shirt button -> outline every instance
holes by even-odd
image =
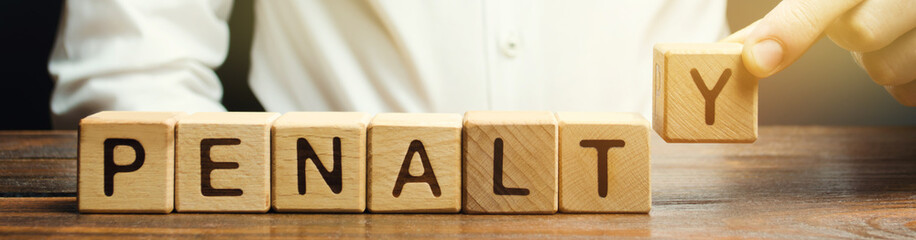
[[[506,57],[513,58],[517,56],[520,47],[519,44],[518,34],[514,32],[510,32],[503,35],[501,42],[501,48],[502,52]]]

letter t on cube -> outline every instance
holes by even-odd
[[[651,205],[650,176],[649,123],[640,115],[633,113],[567,112],[560,112],[556,114],[559,125],[559,140],[560,144],[559,175],[560,186],[559,203],[561,212],[576,213],[602,213],[617,212],[646,213],[650,211]]]
[[[742,61],[742,45],[735,43],[695,43],[693,44],[656,44],[654,52],[654,63],[653,67],[654,89],[653,124],[656,131],[667,143],[747,143],[757,141],[757,105],[758,79],[746,70]]]

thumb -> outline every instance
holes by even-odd
[[[744,46],[742,56],[748,70],[754,75],[760,78],[765,78],[780,71],[797,60],[803,53],[807,51],[814,42],[819,39],[823,31],[837,18],[864,0],[785,0],[780,3],[765,16],[748,29],[742,30],[745,31],[724,41],[733,41],[737,38],[743,38]]]

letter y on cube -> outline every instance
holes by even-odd
[[[758,79],[746,70],[742,61],[742,45],[735,43],[697,43],[695,44],[659,44],[655,45],[653,71],[654,85],[653,128],[666,141],[672,143],[746,143],[757,141],[757,105]]]

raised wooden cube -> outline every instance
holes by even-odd
[[[364,212],[366,203],[366,132],[370,117],[368,113],[345,112],[291,112],[283,115],[274,122],[272,129],[273,140],[272,149],[272,207],[279,212]]]
[[[461,210],[461,140],[462,118],[457,114],[428,114],[382,113],[373,118],[369,127],[369,190],[368,207],[371,212],[406,212],[455,213]]]
[[[653,123],[655,131],[668,143],[749,143],[757,140],[757,109],[758,79],[746,70],[742,61],[742,45],[735,43],[694,43],[692,44],[656,44],[654,52],[654,110]]]
[[[580,213],[607,213],[611,212],[648,213],[651,207],[649,133],[649,123],[640,115],[632,113],[589,113],[561,112],[556,114],[559,125],[559,156],[560,180],[559,207],[561,212]]]
[[[272,122],[280,115],[275,113],[223,112],[221,113],[195,113],[178,121],[176,152],[176,192],[175,207],[178,212],[266,212],[270,208],[270,130]]]
[[[464,211],[468,213],[528,213],[551,214],[557,212],[558,182],[557,168],[558,164],[557,122],[553,112],[512,112],[490,111],[473,111],[466,113],[464,121],[464,140],[463,144],[464,162]]]
[[[89,213],[170,213],[174,206],[174,132],[176,121],[187,114],[176,112],[135,112],[105,111],[88,116],[80,121],[78,160],[78,207],[80,212]]]

